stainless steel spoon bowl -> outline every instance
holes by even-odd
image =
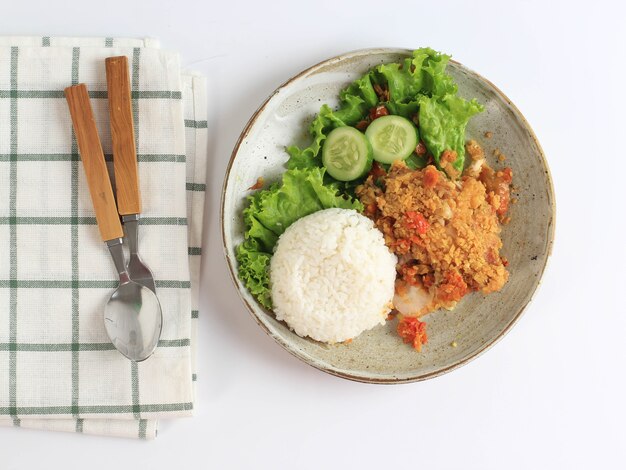
[[[149,289],[134,282],[130,281],[119,286],[117,290],[113,293],[105,307],[105,328],[110,339],[118,351],[131,360],[138,362],[146,359],[155,351],[161,332],[162,325],[161,308],[157,298]]]
[[[162,311],[157,296],[149,289],[131,280],[125,265],[121,239],[115,239],[107,242],[112,257],[120,278],[120,285],[113,293],[105,306],[104,315],[104,322],[107,333],[115,348],[125,356],[130,359],[137,362],[147,359],[157,347],[162,328]]]

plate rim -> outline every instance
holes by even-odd
[[[550,206],[551,218],[547,235],[547,254],[539,274],[538,281],[527,302],[523,304],[499,334],[468,356],[450,365],[428,373],[402,378],[395,377],[387,378],[368,377],[357,374],[353,374],[331,367],[325,367],[321,364],[310,360],[307,356],[277,335],[273,334],[257,315],[253,307],[242,294],[241,289],[246,287],[240,284],[236,272],[236,260],[231,259],[227,246],[225,228],[225,202],[227,189],[233,164],[241,145],[259,116],[274,97],[290,84],[322,67],[354,57],[378,53],[408,55],[412,53],[412,49],[379,47],[358,49],[337,55],[319,62],[305,69],[283,82],[267,97],[250,117],[239,136],[234,146],[226,169],[221,192],[219,215],[223,251],[230,277],[239,297],[247,309],[249,314],[261,328],[285,350],[306,364],[328,374],[356,382],[386,385],[418,382],[438,377],[453,371],[478,358],[498,343],[518,322],[534,298],[543,281],[543,277],[553,250],[556,221],[556,204],[553,180],[549,166],[542,147],[532,127],[516,105],[490,80],[459,62],[451,58],[450,62],[487,83],[515,112],[537,147],[541,163],[546,175],[548,198],[551,202]],[[271,314],[270,310],[257,306],[263,310]]]

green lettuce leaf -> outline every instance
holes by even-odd
[[[260,191],[248,197],[249,205],[244,211],[244,221],[246,228],[244,242],[237,247],[236,257],[239,264],[238,273],[241,280],[262,305],[271,309],[271,301],[269,277],[269,265],[273,250],[279,236],[295,221],[305,216],[323,209],[336,208],[363,210],[363,206],[358,200],[350,199],[338,194],[336,185],[324,185],[324,168],[315,167],[311,168],[287,170],[283,175],[282,182]]]
[[[457,89],[451,76],[444,72],[450,56],[437,52],[430,48],[422,48],[414,51],[411,58],[404,59],[402,63],[383,64],[376,67],[373,73],[378,77],[377,82],[388,86],[389,91],[390,103],[404,103],[415,102],[419,95],[438,96],[456,93]]]
[[[286,167],[289,169],[299,169],[321,167],[321,159],[317,158],[327,134],[336,127],[348,125],[341,118],[336,116],[332,109],[327,105],[323,105],[320,111],[311,124],[309,128],[309,132],[313,137],[312,143],[307,147],[302,149],[296,146],[289,146],[286,150],[290,157]],[[353,106],[358,106],[362,103],[358,103],[356,99],[351,99]],[[346,113],[351,113],[349,109]]]
[[[386,106],[390,114],[395,115],[399,115],[404,117],[410,120],[418,113],[419,105],[419,97],[417,100],[406,103],[394,102],[390,101],[385,103],[385,107]],[[425,95],[419,95],[420,98]]]
[[[439,166],[439,160],[442,152],[447,149],[456,151],[458,157],[453,164],[454,168],[460,172],[463,170],[465,150],[465,128],[470,118],[484,109],[475,99],[468,101],[455,95],[446,95],[441,98],[437,97],[423,97],[420,101],[419,118],[420,134],[427,148]]]
[[[357,96],[361,98],[366,107],[370,108],[377,105],[379,100],[373,87],[370,74],[368,73],[355,81],[345,89],[340,92],[340,99],[342,103],[348,102],[350,96]]]
[[[450,59],[449,55],[439,53],[430,48],[421,48],[413,52],[413,64],[420,63],[422,74],[422,93],[432,96],[443,96],[449,94],[456,94],[458,88],[451,75],[447,74],[445,70]]]
[[[278,185],[276,183],[266,190],[257,192],[248,198],[250,205],[243,211],[244,221],[247,230],[246,237],[253,239],[257,242],[256,249],[262,249],[267,252],[271,252],[277,240],[278,235],[264,226],[255,216],[262,210],[262,200],[266,198],[278,189]]]
[[[256,239],[250,238],[238,246],[236,250],[236,258],[238,262],[238,275],[240,279],[246,286],[252,295],[266,308],[271,308],[271,293],[269,287],[269,270],[271,254],[261,250]]]

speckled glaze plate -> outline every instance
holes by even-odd
[[[502,253],[509,261],[510,280],[500,292],[488,295],[473,293],[465,297],[453,311],[437,311],[427,316],[429,339],[421,354],[404,344],[395,332],[396,322],[392,321],[362,334],[349,344],[326,345],[298,336],[283,323],[276,321],[272,313],[259,305],[237,277],[236,247],[243,239],[244,228],[242,213],[250,188],[260,175],[269,183],[277,180],[284,171],[284,165],[288,157],[284,149],[288,144],[308,142],[307,127],[323,103],[338,105],[338,91],[377,64],[397,61],[411,53],[406,49],[369,49],[348,53],[325,61],[306,70],[287,81],[275,91],[250,119],[234,148],[224,182],[221,220],[225,253],[230,273],[245,305],[259,325],[285,349],[307,363],[323,371],[348,379],[373,383],[397,383],[424,380],[453,370],[477,357],[504,336],[518,320],[538,286],[552,248],[555,218],[553,188],[547,163],[536,137],[521,113],[502,92],[487,80],[459,63],[452,61],[448,68],[459,87],[459,94],[466,98],[477,98],[485,107],[485,111],[470,120],[465,137],[475,139],[482,144],[490,164],[496,168],[502,166],[494,160],[493,151],[497,148],[508,157],[505,164],[513,168],[515,192],[519,202],[510,208],[511,222],[502,229],[504,247]],[[489,140],[483,136],[488,130],[494,135]]]

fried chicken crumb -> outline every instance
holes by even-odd
[[[442,307],[450,309],[465,295],[473,290],[488,293],[500,290],[507,281],[509,274],[499,253],[502,246],[500,218],[508,223],[510,218],[504,216],[509,204],[508,189],[513,175],[509,168],[496,172],[484,164],[479,175],[464,174],[456,181],[452,180],[442,171],[431,165],[423,169],[411,170],[402,162],[395,162],[386,174],[375,179],[372,175],[356,189],[356,194],[365,207],[376,207],[375,211],[365,213],[384,234],[386,245],[399,257],[396,293],[403,296],[411,286],[420,287],[433,297],[429,304],[415,314],[420,316]],[[466,147],[473,160],[485,157],[477,142],[471,141]]]
[[[262,177],[258,177],[257,180],[254,185],[251,186],[247,189],[250,190],[255,190],[262,189],[264,185],[264,178]]]
[[[493,154],[499,162],[504,162],[506,159],[506,155],[501,152],[499,148],[497,148],[493,150]]]

